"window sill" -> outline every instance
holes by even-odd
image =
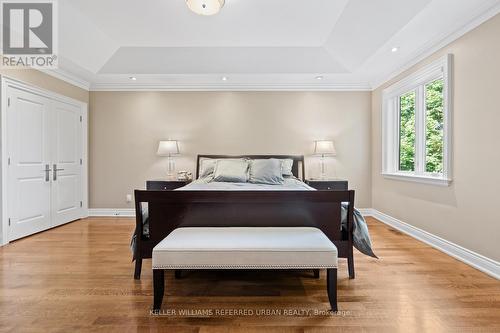
[[[407,181],[440,186],[449,186],[452,181],[451,179],[442,178],[438,177],[434,177],[421,175],[408,174],[396,173],[381,173],[384,177],[389,179]]]

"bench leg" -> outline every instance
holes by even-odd
[[[139,279],[140,279],[141,272],[142,266],[142,258],[137,258],[135,261],[135,266],[134,279],[138,280]]]
[[[314,278],[319,279],[320,275],[320,270],[318,269],[313,269],[314,277]]]
[[[330,304],[332,312],[333,311],[338,311],[337,300],[337,271],[336,267],[331,269],[327,269],[327,290]]]
[[[153,272],[153,285],[154,299],[153,310],[160,310],[161,308],[164,292],[164,270],[162,269],[154,269]]]
[[[355,278],[354,261],[352,249],[351,250],[349,254],[347,259],[348,261],[348,265],[349,279],[353,279]]]

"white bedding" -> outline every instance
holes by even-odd
[[[246,183],[220,182],[213,182],[210,177],[198,179],[183,187],[176,190],[189,191],[189,190],[196,191],[204,190],[235,191],[241,190],[242,191],[262,190],[273,191],[271,190],[280,191],[312,191],[316,190],[294,177],[287,177],[283,184],[277,185]]]

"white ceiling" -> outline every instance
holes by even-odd
[[[331,90],[371,89],[420,57],[467,31],[500,11],[500,0],[239,0],[228,0],[219,14],[207,17],[194,14],[187,7],[184,0],[59,0],[59,69],[51,73],[83,86],[90,85],[91,90],[154,89],[185,89],[300,90],[304,89]],[[398,52],[390,52],[394,46],[400,47]],[[130,81],[129,76],[137,77],[137,81]],[[220,80],[224,75],[228,81]]]

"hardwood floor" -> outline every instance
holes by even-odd
[[[134,227],[134,220],[126,218],[89,218],[23,239],[0,248],[0,332],[63,332],[82,331],[123,332],[146,331],[191,332],[355,332],[359,331],[412,332],[500,331],[500,282],[426,245],[389,228],[373,219],[368,220],[378,260],[366,257],[355,251],[356,280],[348,280],[345,260],[341,260],[338,285],[340,314],[316,313],[328,310],[325,273],[321,271],[321,279],[314,279],[309,271],[292,271],[188,272],[184,278],[175,281],[172,273],[167,274],[163,316],[152,316],[149,311],[152,301],[150,259],[144,262],[142,280],[135,282],[129,247],[129,238]],[[240,315],[231,315],[232,310],[247,311]]]

